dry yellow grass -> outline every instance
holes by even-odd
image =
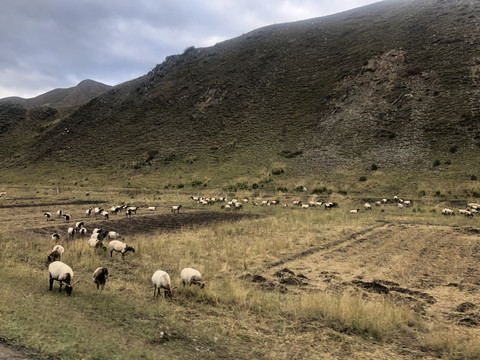
[[[63,260],[74,268],[76,278],[82,280],[71,297],[48,291],[48,276],[45,265],[46,255],[55,243],[40,230],[46,225],[41,206],[15,207],[15,203],[24,204],[34,189],[19,189],[9,208],[1,208],[0,213],[7,220],[0,225],[0,269],[6,280],[0,295],[1,335],[44,353],[68,359],[85,358],[231,357],[240,358],[409,358],[437,356],[475,359],[478,354],[478,331],[476,327],[466,329],[455,309],[462,301],[475,304],[479,289],[467,270],[473,266],[478,242],[468,219],[441,217],[438,212],[408,210],[400,212],[391,205],[354,215],[348,212],[360,204],[357,200],[342,198],[341,206],[332,210],[245,206],[243,212],[263,215],[258,218],[183,228],[177,231],[128,234],[125,240],[136,248],[135,254],[128,253],[124,261],[105,252],[88,248],[84,239],[60,240],[66,249]],[[186,213],[201,211],[185,194],[167,194],[158,199],[148,192],[117,200],[118,190],[89,192],[106,199],[105,203],[130,202],[159,205],[159,212],[169,213],[169,203],[183,202]],[[176,288],[172,301],[154,300],[150,277],[157,268],[168,271]],[[209,284],[204,290],[180,286],[179,271],[186,266],[198,267]],[[107,266],[112,276],[103,292],[96,291],[90,275],[97,266]],[[55,189],[50,189],[29,201],[39,204],[52,197],[51,204],[59,200]],[[378,293],[365,286],[379,279],[390,292]],[[67,205],[66,209],[79,216],[85,205]],[[111,335],[123,339],[115,344],[107,343]],[[77,200],[86,200],[83,193],[74,193]],[[473,318],[477,315],[474,309],[464,314]],[[219,206],[212,206],[207,211],[222,211]],[[440,329],[447,324],[450,330],[446,333]],[[89,339],[80,343],[76,338]],[[447,286],[451,282],[462,286]]]

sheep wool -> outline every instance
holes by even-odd
[[[202,277],[201,273],[197,270],[192,268],[184,268],[181,272],[181,277],[183,285],[198,285],[202,288],[204,287],[205,283],[206,282],[202,282]]]
[[[172,290],[170,277],[168,273],[162,270],[157,270],[152,276],[152,283],[154,287],[154,297],[160,295],[160,290],[162,289],[164,290],[163,295],[164,299],[166,296],[171,297],[172,297]]]
[[[55,261],[50,264],[48,268],[49,274],[49,290],[52,291],[53,285],[54,280],[59,281],[60,285],[59,291],[61,292],[62,286],[64,282],[66,286],[66,292],[69,297],[71,295],[72,289],[75,284],[72,283],[74,273],[71,267],[60,261]]]

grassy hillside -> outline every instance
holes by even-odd
[[[447,175],[461,169],[463,177],[473,176],[475,169],[472,158],[479,156],[478,99],[479,43],[477,25],[480,14],[480,5],[471,2],[422,1],[386,1],[332,16],[264,27],[208,48],[187,48],[183,54],[171,56],[142,77],[115,87],[92,100],[58,123],[50,123],[26,137],[4,162],[11,169],[26,167],[32,172],[53,168],[60,177],[76,180],[82,179],[87,170],[108,173],[110,179],[117,176],[123,180],[136,174],[165,183],[187,181],[217,182],[226,179],[241,182],[244,177],[251,182],[260,181],[276,172],[290,178],[337,175],[349,171],[356,179],[373,166],[388,171],[444,171]]]

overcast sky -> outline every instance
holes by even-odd
[[[233,38],[263,26],[324,16],[373,3],[380,0],[1,0],[0,16],[0,98],[10,96],[33,97],[56,88],[66,88],[74,86],[84,79],[92,79],[112,86],[143,75],[170,55],[182,53],[188,46],[207,47],[221,41]]]

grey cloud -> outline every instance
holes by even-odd
[[[143,75],[169,55],[180,53],[188,46],[210,46],[215,42],[238,36],[261,26],[319,16],[346,9],[340,7],[342,2],[335,2],[322,0],[241,0],[199,0],[195,1],[157,0],[78,0],[74,1],[56,0],[33,1],[29,0],[3,0],[0,15],[0,97],[16,95],[30,97],[57,87],[70,87],[84,79],[89,78],[112,85]],[[345,6],[352,7],[374,2],[374,0],[343,1]]]

